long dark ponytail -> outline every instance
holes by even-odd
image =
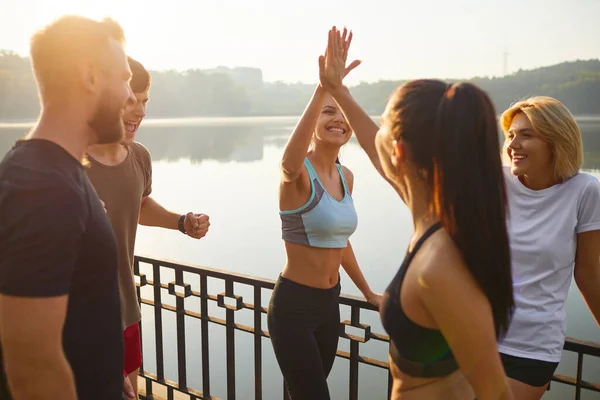
[[[494,319],[496,335],[500,337],[507,331],[514,306],[509,241],[506,227],[507,197],[500,156],[500,144],[494,106],[485,92],[470,83],[448,85],[438,80],[416,80],[408,83],[399,88],[392,99],[389,115],[395,137],[400,138],[408,145],[411,159],[419,170],[423,171],[431,191],[430,205],[433,213],[440,219],[442,225],[452,237],[473,277],[490,302]]]

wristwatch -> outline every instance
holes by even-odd
[[[181,233],[186,234],[188,233],[185,230],[184,223],[186,215],[181,215],[178,222],[178,228]]]

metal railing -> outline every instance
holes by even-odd
[[[145,380],[145,390],[139,397],[150,400],[186,398],[192,400],[219,399],[211,394],[211,365],[209,361],[211,349],[210,324],[224,327],[226,348],[226,400],[236,399],[236,330],[253,336],[253,354],[254,395],[245,394],[239,398],[263,399],[263,337],[270,338],[268,331],[262,329],[262,320],[267,311],[268,304],[263,305],[263,290],[272,291],[275,282],[219,270],[151,258],[135,256],[134,272],[139,278],[137,290],[142,307],[150,306],[153,310],[154,352],[156,372],[151,374],[143,364],[139,376]],[[370,341],[389,342],[389,337],[372,331],[370,326],[361,322],[361,312],[378,313],[375,307],[357,297],[341,295],[340,306],[350,307],[350,319],[341,321],[340,336],[349,340],[349,351],[338,350],[337,356],[349,361],[349,375],[348,396],[350,400],[359,399],[359,365],[365,365],[380,369],[387,370],[387,395],[389,399],[392,383],[387,361],[360,355],[360,345]],[[563,350],[576,353],[578,358],[575,377],[555,375],[553,381],[575,386],[575,399],[581,399],[581,389],[600,392],[600,384],[582,381],[584,355],[600,358],[600,343],[589,342],[568,338]],[[200,320],[201,354],[201,387],[192,387],[188,384],[186,340],[186,319]],[[167,379],[165,375],[164,328],[163,311],[175,313],[175,324],[177,368],[177,380]],[[236,321],[236,312],[246,309],[252,312],[251,326]],[[251,290],[252,302],[248,302],[234,291],[234,284],[244,286]],[[209,280],[224,284],[225,291],[214,295],[209,292]],[[209,314],[209,308],[216,306],[224,310],[225,319]],[[199,301],[198,312],[186,307],[186,301]],[[142,347],[149,346],[144,341],[150,332],[145,330],[142,323]],[[149,274],[140,273],[140,265],[144,265]],[[142,291],[153,294],[151,299],[142,296]],[[285,400],[287,396],[284,390],[281,395]],[[170,274],[174,279],[162,278]],[[192,290],[193,284],[200,290]]]

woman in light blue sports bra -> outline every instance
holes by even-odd
[[[372,292],[360,269],[348,239],[357,228],[357,216],[352,199],[353,175],[346,167],[340,165],[337,157],[341,147],[349,141],[352,133],[339,108],[322,87],[318,86],[286,146],[281,163],[281,180],[279,194],[280,215],[282,222],[282,234],[288,259],[273,291],[268,312],[268,327],[277,360],[282,371],[291,400],[325,400],[330,398],[326,380],[336,356],[340,326],[339,297],[340,292],[339,269],[341,265],[369,302],[378,307],[381,297]],[[351,39],[351,33],[347,38],[344,31],[344,39],[336,43],[343,47],[346,55]],[[355,62],[348,67],[346,74],[359,64]]]

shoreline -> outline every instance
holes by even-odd
[[[145,126],[169,126],[175,124],[182,126],[188,125],[197,126],[224,125],[224,124],[235,125],[276,123],[293,122],[295,123],[301,116],[197,116],[195,117],[192,116],[188,117],[175,117],[153,118],[147,118],[143,121]],[[5,128],[31,128],[36,124],[37,120],[10,120],[0,121],[0,129]],[[576,115],[575,120],[579,123],[600,123],[600,114],[594,115]],[[371,119],[378,120],[380,116],[371,116]]]

